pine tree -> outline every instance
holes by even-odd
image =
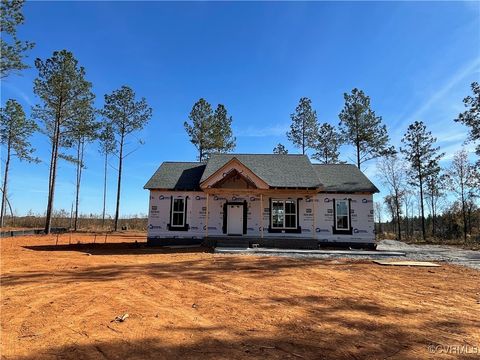
[[[53,208],[58,160],[62,156],[61,149],[73,146],[72,131],[80,120],[92,112],[94,95],[91,91],[92,84],[85,79],[85,70],[78,63],[71,52],[64,50],[54,52],[52,57],[44,61],[36,58],[35,65],[39,73],[34,82],[34,91],[43,103],[33,107],[33,116],[42,121],[44,125],[43,132],[49,137],[51,144],[51,152],[48,196],[46,214],[45,233],[50,233]]]
[[[288,154],[288,151],[283,144],[279,143],[278,143],[276,147],[274,147],[273,152],[273,154]]]
[[[410,181],[412,186],[418,186],[420,197],[421,223],[422,227],[422,234],[424,241],[426,237],[424,207],[424,193],[427,178],[433,174],[438,167],[438,163],[444,154],[439,153],[440,148],[434,146],[436,140],[426,128],[423,122],[416,121],[408,127],[407,131],[402,139],[404,146],[400,149],[409,163],[410,167]]]
[[[199,162],[205,161],[208,157],[209,153],[214,146],[211,135],[214,121],[214,116],[211,109],[211,105],[204,99],[200,98],[194,105],[189,115],[190,125],[188,122],[184,122],[185,129],[190,138],[191,143],[196,147],[199,153],[198,158]]]
[[[107,183],[108,157],[117,151],[114,129],[112,123],[106,119],[104,119],[101,124],[101,128],[98,136],[100,143],[100,152],[104,157],[104,173],[103,196],[102,221],[102,228],[106,227],[105,226],[106,203],[107,189]]]
[[[78,119],[78,121],[73,124],[73,128],[69,129],[72,139],[73,145],[76,149],[76,154],[73,161],[76,167],[75,207],[74,220],[74,230],[77,231],[78,229],[79,204],[82,175],[83,169],[85,168],[84,155],[86,145],[97,139],[97,132],[99,125],[95,119],[95,114],[92,107],[89,111],[85,111]]]
[[[314,147],[317,134],[318,125],[316,111],[313,110],[310,99],[302,96],[295,110],[295,113],[291,114],[292,123],[290,126],[290,131],[287,132],[287,137],[296,147],[301,149],[303,154],[305,155],[307,150]]]
[[[340,123],[340,131],[344,140],[355,147],[357,167],[360,169],[362,163],[372,159],[393,154],[395,152],[393,147],[389,145],[389,138],[386,127],[382,122],[382,118],[376,115],[374,111],[371,109],[370,98],[361,90],[354,88],[350,94],[344,93],[345,104],[343,109],[339,115]]]
[[[103,110],[101,112],[103,116],[111,122],[113,129],[115,133],[119,151],[118,156],[119,160],[117,188],[116,207],[114,226],[115,231],[118,231],[119,212],[120,206],[121,186],[123,162],[124,158],[131,154],[133,150],[126,154],[124,152],[125,141],[129,135],[144,128],[146,124],[152,116],[152,110],[148,105],[145,98],[141,98],[138,102],[136,99],[135,93],[129,86],[123,86],[119,89],[114,91],[109,95],[105,95],[105,102]]]
[[[20,71],[29,67],[24,62],[25,52],[33,48],[34,47],[34,43],[26,41],[20,41],[17,37],[16,27],[24,23],[24,17],[22,13],[22,9],[24,2],[23,0],[2,0],[0,4],[0,29],[1,33],[0,42],[0,56],[0,77],[3,78],[7,76],[14,71]]]
[[[3,227],[4,223],[5,208],[7,199],[8,183],[8,178],[11,158],[15,157],[21,161],[36,162],[40,161],[32,156],[35,149],[31,147],[31,145],[28,139],[38,128],[34,122],[26,118],[23,108],[16,100],[8,99],[4,107],[0,111],[0,143],[6,147],[5,165],[3,177],[2,198],[0,213],[0,227]]]
[[[219,153],[226,153],[230,152],[234,150],[236,145],[236,138],[233,136],[231,127],[232,121],[232,117],[228,115],[227,111],[224,105],[218,104],[213,116],[212,129],[211,128],[212,146],[211,151]]]
[[[463,101],[465,105],[468,109],[462,113],[461,112],[456,120],[454,121],[462,123],[470,128],[469,135],[469,139],[479,143],[476,147],[476,154],[480,157],[480,86],[478,82],[473,82],[471,86],[473,94],[474,95],[465,97]],[[479,163],[480,166],[480,160]]]
[[[339,149],[342,143],[341,137],[340,135],[333,126],[327,123],[324,123],[319,127],[314,148],[316,151],[311,157],[317,160],[323,164],[334,164],[339,163],[339,155],[340,157]]]

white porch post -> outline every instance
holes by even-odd
[[[205,237],[208,237],[208,228],[209,210],[209,195],[207,192],[206,197],[206,210],[205,227]]]
[[[263,203],[263,194],[260,194],[260,218],[261,230],[260,228],[261,234],[261,238],[263,239],[264,232],[263,219],[263,210],[264,212]]]
[[[311,201],[312,199],[312,205],[313,223],[313,229],[314,239],[318,238],[317,237],[316,228],[316,220],[315,203],[315,196],[312,196]]]

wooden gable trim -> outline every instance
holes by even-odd
[[[234,157],[212,174],[200,184],[200,188],[203,190],[210,188],[218,182],[224,178],[223,174],[228,167],[233,167],[244,177],[248,179],[253,182],[258,189],[268,189],[269,185],[262,179],[258,176],[251,170],[236,158]],[[239,171],[239,169],[234,167],[236,165],[243,171]],[[218,175],[221,174],[223,175],[217,180],[215,179],[220,176]]]

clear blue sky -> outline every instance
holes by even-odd
[[[153,119],[139,136],[147,143],[126,159],[121,209],[123,215],[147,213],[148,193],[141,188],[161,162],[166,160],[195,161],[196,151],[187,138],[183,125],[194,102],[204,96],[214,107],[218,103],[225,104],[234,121],[233,126],[237,141],[237,152],[270,153],[278,141],[286,144],[290,152],[297,152],[286,139],[291,114],[301,96],[310,97],[321,121],[336,124],[343,104],[343,93],[355,87],[363,89],[372,99],[372,106],[387,124],[394,145],[398,146],[408,124],[416,120],[423,120],[438,139],[447,156],[443,164],[447,165],[454,151],[460,148],[466,137],[466,128],[452,120],[463,109],[462,98],[470,93],[469,83],[480,79],[480,2],[405,2],[255,3],[72,2],[28,2],[24,9],[26,24],[19,28],[19,37],[37,42],[27,61],[32,65],[35,57],[48,58],[54,50],[69,49],[84,67],[97,95],[96,105],[101,108],[104,95],[126,83],[140,96],[144,96],[154,110]],[[39,134],[31,139],[43,164],[29,165],[13,160],[10,181],[10,196],[16,213],[43,212],[46,206],[49,150],[47,138]],[[96,143],[88,148],[81,197],[81,213],[101,213],[102,163]],[[8,98],[17,98],[30,114],[30,107],[38,101],[32,90],[32,83],[38,72],[33,67],[18,76],[12,75],[1,83],[3,105]],[[74,166],[60,162],[55,208],[69,210],[74,196]],[[111,215],[114,209],[115,170],[110,167],[108,210]],[[373,162],[366,165],[366,172],[376,184],[380,185]],[[344,146],[341,155],[346,160],[353,158],[352,147]]]

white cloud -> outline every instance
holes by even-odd
[[[275,124],[277,125],[272,125],[264,127],[249,126],[245,128],[240,128],[235,130],[234,133],[237,137],[260,137],[279,136],[283,136],[289,129],[289,124]]]

